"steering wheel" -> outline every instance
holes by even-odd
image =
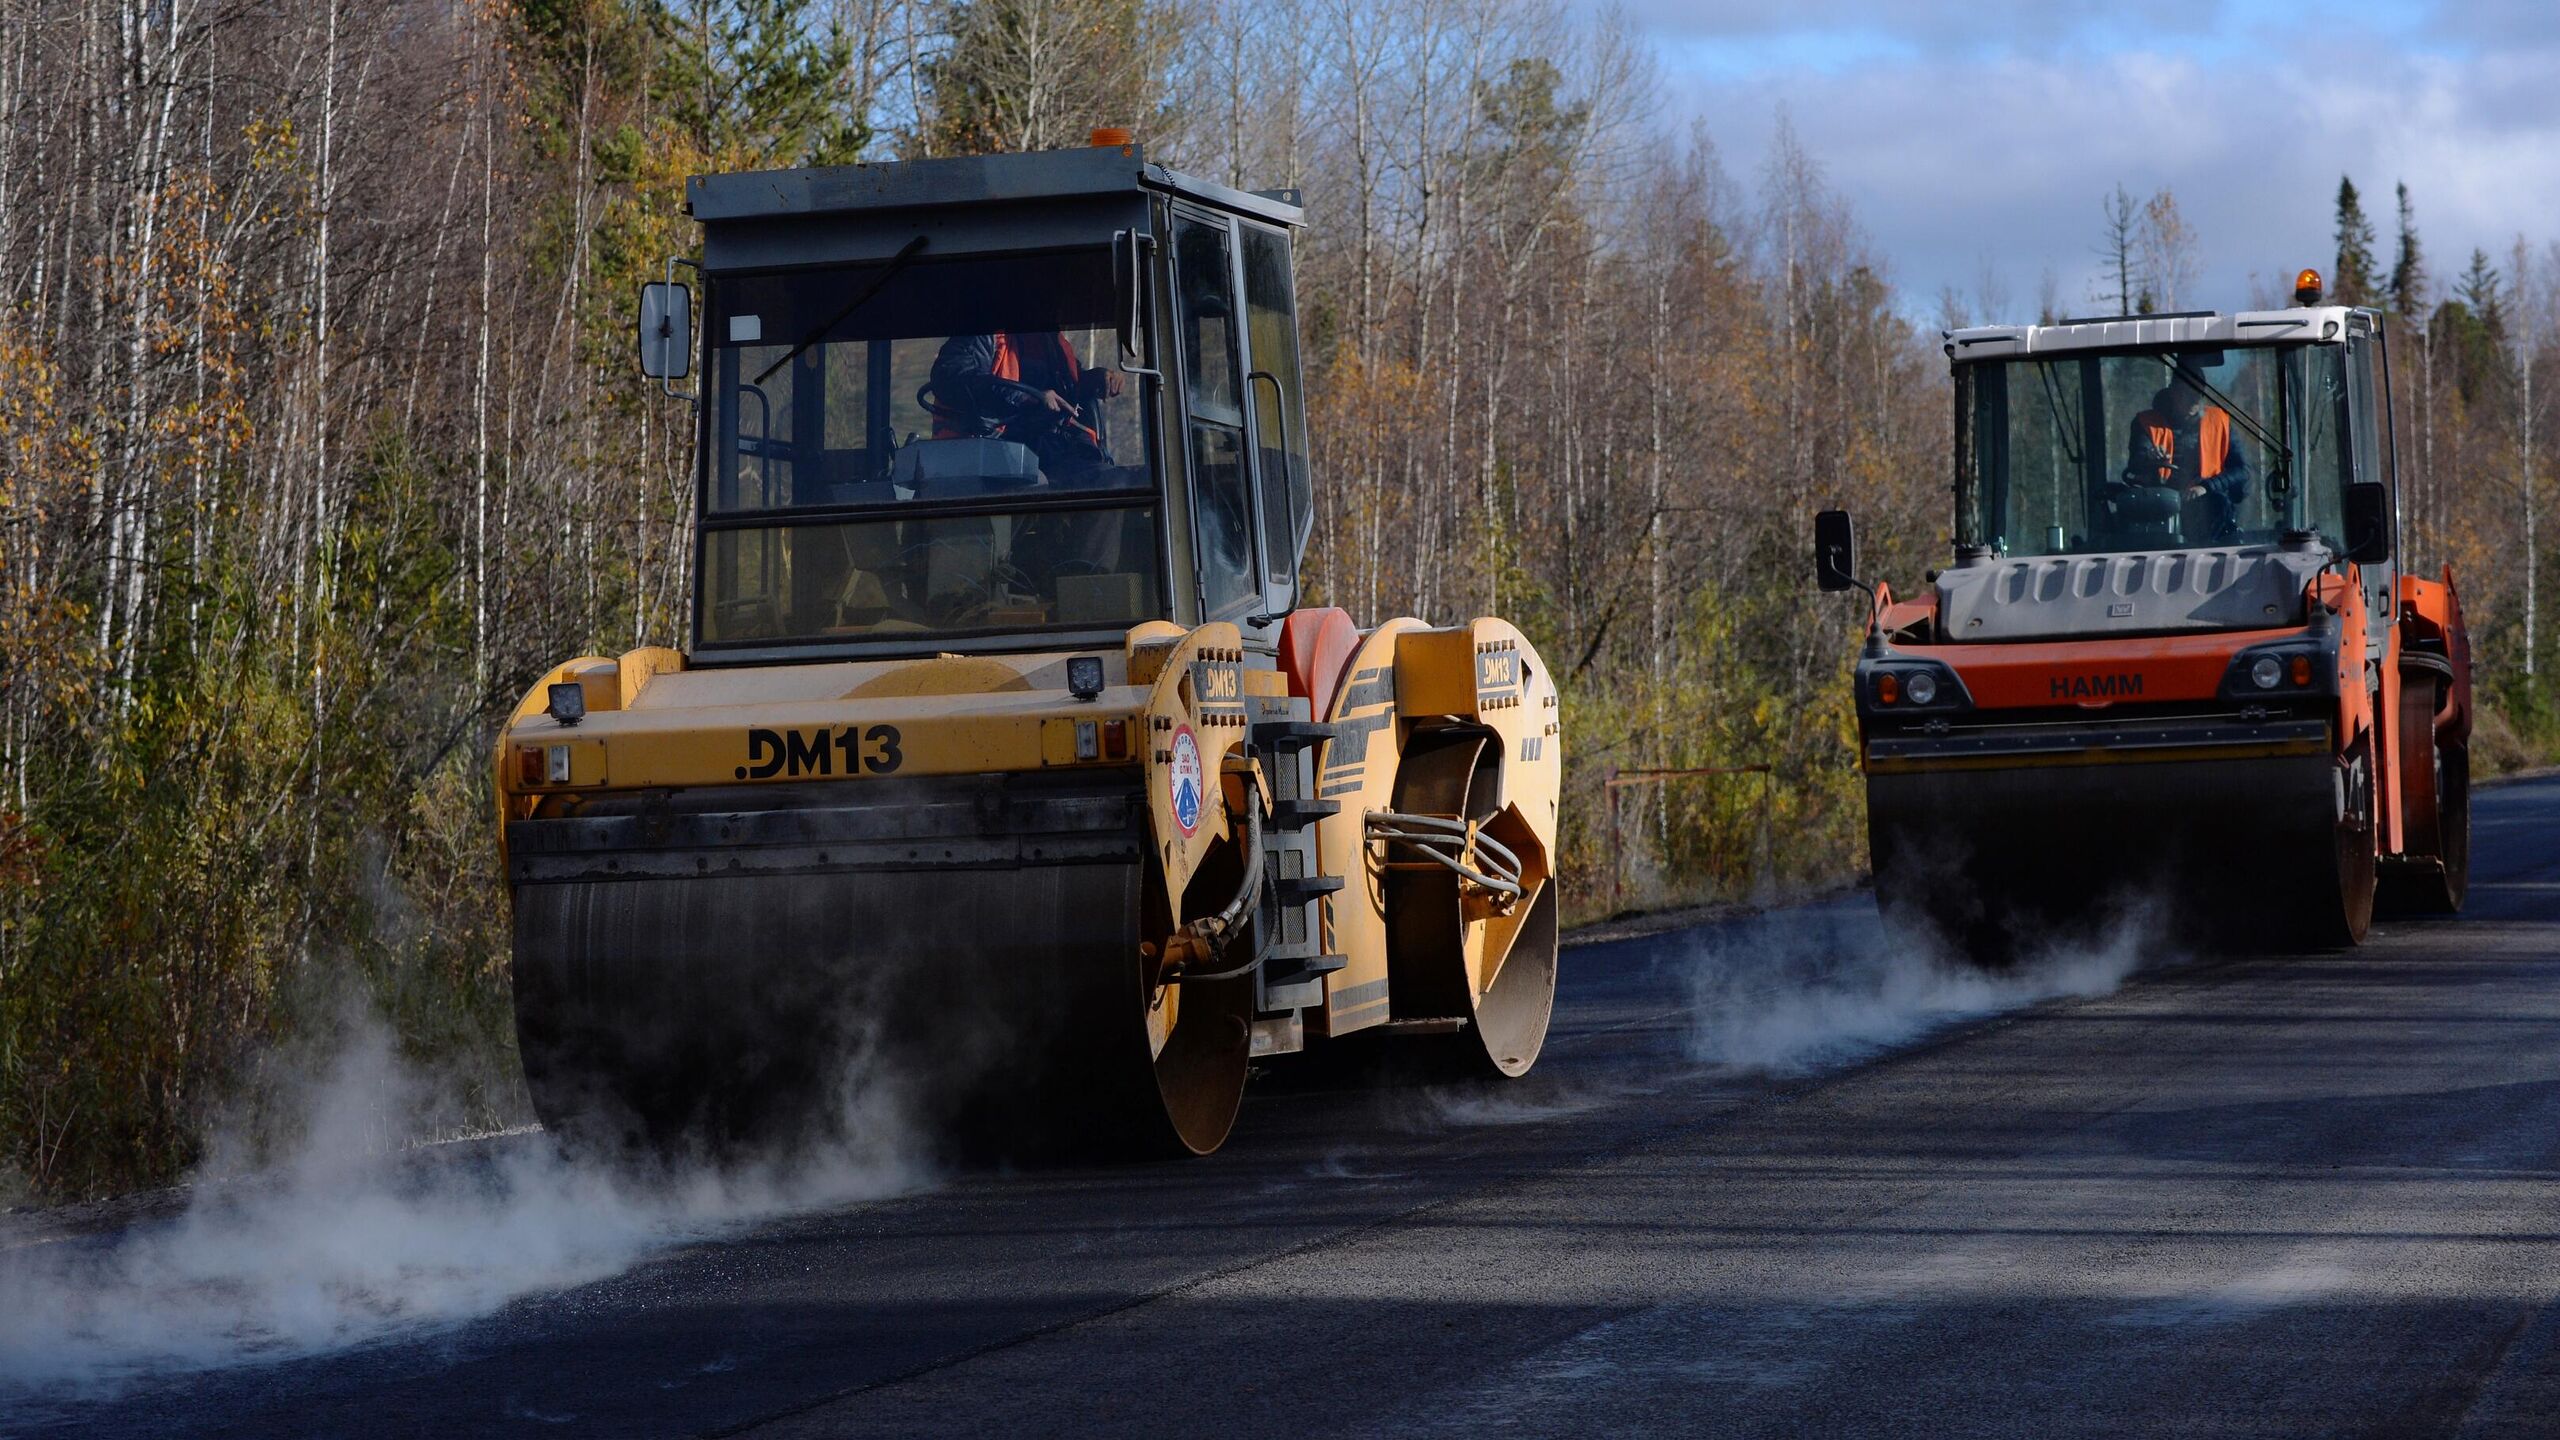
[[[2147,482],[2130,482],[2111,488],[2105,498],[2114,519],[2121,524],[2165,524],[2176,517],[2185,498],[2178,488],[2167,484]]]
[[[1030,405],[1004,424],[1005,437],[1041,449],[1041,442],[1051,442],[1071,454],[1043,455],[1044,470],[1051,459],[1078,468],[1108,464],[1110,456],[1098,438],[1100,411],[1068,411],[1048,409],[1045,405]]]

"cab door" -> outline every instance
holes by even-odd
[[[2378,483],[2390,488],[2393,498],[2393,555],[2386,561],[2361,567],[2368,617],[2377,641],[2396,619],[2395,578],[2398,566],[2397,497],[2392,421],[2384,406],[2387,392],[2383,336],[2367,311],[2351,312],[2347,347],[2348,415],[2352,477],[2354,483]],[[2382,648],[2377,642],[2372,652],[2378,661]]]
[[[1247,385],[1255,467],[1266,613],[1283,614],[1294,606],[1299,588],[1299,568],[1312,522],[1312,497],[1288,231],[1240,218],[1236,222],[1246,323]]]
[[[1203,615],[1233,621],[1284,615],[1297,601],[1299,560],[1312,523],[1312,499],[1288,231],[1250,219],[1179,205],[1172,217],[1180,381]]]
[[[1264,571],[1257,554],[1256,459],[1249,432],[1245,396],[1246,374],[1233,226],[1226,216],[1177,206],[1172,217],[1176,332],[1186,458],[1190,476],[1197,575],[1203,619],[1239,622],[1265,611]]]

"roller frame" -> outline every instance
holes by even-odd
[[[572,661],[537,682],[498,745],[498,789],[516,924],[520,1011],[529,1068],[569,1064],[547,1035],[565,1025],[605,1039],[680,1032],[632,1063],[630,1095],[573,1095],[537,1076],[544,1116],[569,1130],[597,1120],[622,1144],[739,1137],[825,1122],[806,1106],[730,1103],[771,1078],[714,1064],[689,1023],[738,1038],[754,1030],[714,1016],[724,994],[786,995],[785,1011],[745,1006],[771,1025],[865,1006],[863,1053],[936,1078],[936,1116],[1009,1107],[1033,1090],[1118,1097],[1077,1128],[1152,1131],[1134,1148],[1199,1152],[1224,1141],[1250,1056],[1278,1063],[1291,1049],[1368,1030],[1465,1032],[1492,1074],[1524,1073],[1542,1042],[1555,960],[1553,847],[1560,789],[1557,695],[1540,658],[1516,630],[1496,620],[1438,629],[1400,619],[1364,636],[1306,762],[1318,795],[1343,807],[1312,825],[1317,871],[1348,882],[1315,906],[1324,941],[1344,968],[1287,985],[1148,977],[1175,927],[1227,901],[1238,876],[1231,817],[1270,803],[1277,786],[1251,746],[1256,724],[1295,725],[1282,676],[1245,649],[1234,626],[1147,624],[1130,633],[1102,695],[1089,704],[1055,693],[1062,655],[975,657],[693,675],[674,651]],[[1392,942],[1386,848],[1367,836],[1365,813],[1396,805],[1407,755],[1457,743],[1478,747],[1481,777],[1445,804],[1482,822],[1522,870],[1522,895],[1504,905],[1470,894],[1431,941]],[[858,737],[877,723],[902,726],[902,772],[740,782],[748,731]],[[997,962],[976,989],[1004,998],[998,1033],[1024,1037],[1009,1055],[947,1045],[961,991],[909,974],[929,955],[952,974]],[[1057,725],[1124,718],[1136,753],[1122,765],[1054,764]],[[754,935],[747,961],[721,953],[720,895],[761,917],[801,907],[798,932]],[[1235,1045],[1185,1072],[1228,1076],[1145,1097],[1146,1063],[1197,1052],[1212,1026]],[[1173,737],[1188,733],[1209,790],[1187,835],[1173,807]],[[527,787],[513,756],[557,744],[575,748],[569,783]],[[587,694],[588,718],[562,727],[542,711],[547,685],[572,681]],[[825,914],[855,917],[864,953],[842,950]],[[701,1090],[692,1105],[650,1099],[660,1081]],[[893,915],[881,900],[909,888],[931,902]],[[1141,1011],[1144,1053],[1112,1050]],[[1239,937],[1221,965],[1263,943],[1258,927]],[[710,703],[734,691],[762,696],[744,708]],[[1514,1017],[1490,1040],[1480,1022],[1495,1012]],[[1533,957],[1508,990],[1502,977],[1520,953]],[[760,980],[724,990],[742,963]]]
[[[1333,1040],[1391,1024],[1423,1031],[1466,1030],[1523,940],[1537,950],[1551,989],[1554,942],[1554,851],[1561,796],[1560,704],[1550,670],[1519,629],[1495,618],[1438,630],[1401,618],[1368,632],[1345,666],[1330,718],[1340,733],[1319,755],[1319,796],[1340,803],[1340,812],[1320,823],[1319,844],[1325,870],[1351,881],[1328,906],[1335,945],[1349,963],[1328,979],[1325,1006],[1309,1020],[1314,1033]],[[1372,839],[1366,817],[1397,808],[1402,765],[1418,748],[1453,735],[1476,735],[1491,752],[1484,823],[1521,861],[1525,893],[1508,908],[1466,911],[1454,943],[1432,944],[1460,973],[1426,988],[1436,997],[1427,1005],[1398,999],[1387,848]],[[1525,1073],[1538,1047],[1524,1043],[1516,1056],[1483,1056],[1495,1074]]]

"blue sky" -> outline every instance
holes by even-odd
[[[2067,313],[2091,309],[2102,198],[2120,181],[2138,197],[2169,186],[2200,239],[2202,284],[2183,304],[2221,308],[2249,303],[2253,273],[2271,288],[2302,265],[2329,266],[2334,195],[2341,172],[2353,176],[2388,248],[2395,181],[2408,182],[2430,268],[2442,288],[2481,245],[2500,263],[2520,230],[2538,247],[2560,236],[2560,0],[2370,0],[2366,3],[2164,0],[2141,6],[2069,0],[1620,0],[1659,58],[1668,112],[1702,119],[1736,180],[1751,183],[1763,162],[1779,106],[1872,240],[1915,312],[1935,313],[1941,287],[1954,286],[1977,311],[1988,289],[2003,318],[2031,319],[2047,269]]]

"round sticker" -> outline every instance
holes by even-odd
[[[1201,760],[1193,734],[1186,725],[1177,729],[1172,745],[1169,777],[1172,807],[1178,824],[1187,838],[1195,833],[1200,817],[1204,795]]]

